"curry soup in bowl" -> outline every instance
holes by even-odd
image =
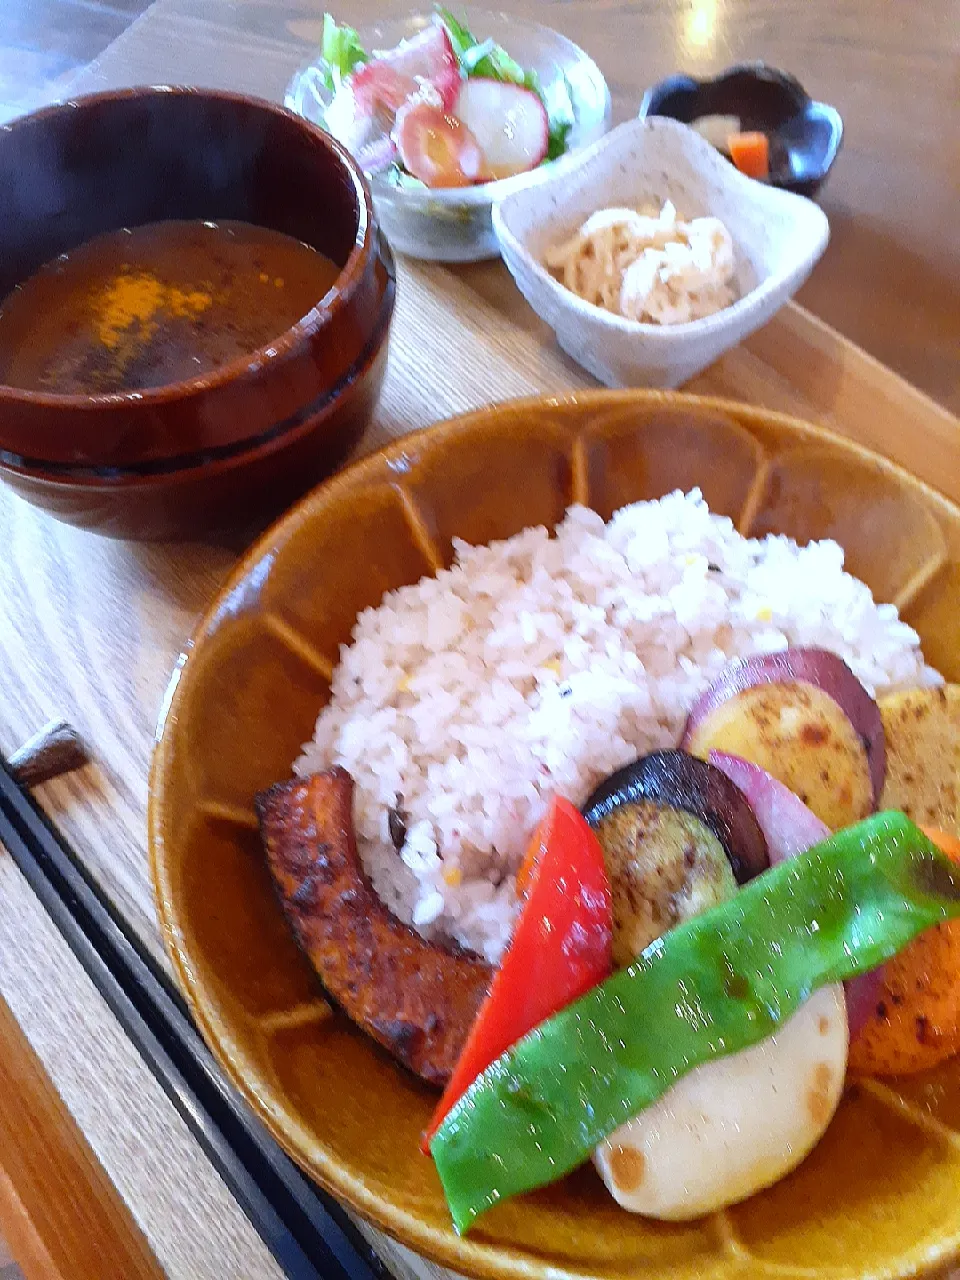
[[[144,537],[174,535],[274,512],[340,462],[361,436],[378,397],[395,288],[392,257],[375,221],[365,179],[347,153],[323,132],[276,105],[235,95],[185,89],[136,89],[98,95],[47,109],[0,129],[0,185],[13,196],[0,210],[0,467],[14,488],[60,517],[113,534]]]
[[[71,395],[141,392],[210,374],[268,344],[307,315],[334,284],[341,269],[325,255],[285,234],[239,221],[212,222],[197,219],[164,221],[102,234],[45,265],[0,302],[0,381],[22,390]]]

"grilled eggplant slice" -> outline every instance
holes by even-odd
[[[583,807],[584,816],[594,829],[619,806],[643,802],[684,811],[701,821],[719,841],[730,863],[737,882],[742,885],[769,867],[767,844],[756,818],[742,793],[721,770],[681,750],[674,749],[654,752],[618,770],[596,788]]]
[[[393,915],[374,891],[359,861],[352,817],[353,780],[345,770],[335,770],[274,785],[255,800],[270,869],[287,919],[328,993],[354,1022],[426,1082],[442,1087],[449,1077],[492,978],[492,968],[474,954],[428,941]]]
[[[613,909],[613,961],[619,968],[630,964],[652,941],[670,929],[732,896],[738,890],[731,865],[719,840],[703,821],[687,812],[648,801],[618,805],[595,828],[602,848],[610,880]]]

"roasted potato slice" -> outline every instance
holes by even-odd
[[[842,986],[836,984],[821,988],[771,1035],[749,1048],[702,1064],[677,1080],[665,1094],[603,1140],[594,1152],[594,1164],[615,1200],[629,1210],[663,1220],[684,1221],[721,1208],[774,1183],[801,1162],[827,1128],[842,1095],[847,1049],[847,1028]]]
[[[880,698],[879,705],[887,743],[887,772],[880,805],[881,809],[899,809],[915,821],[940,827],[954,834],[960,834],[960,684],[897,692]]]
[[[832,699],[849,720],[866,753],[875,802],[879,801],[885,774],[885,750],[883,725],[877,703],[844,660],[838,654],[822,648],[806,646],[789,646],[783,650],[754,654],[729,662],[691,707],[680,746],[687,749],[698,726],[722,704],[755,686],[784,683],[812,686]]]

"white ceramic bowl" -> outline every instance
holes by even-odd
[[[644,386],[670,389],[688,380],[771,318],[802,284],[826,248],[830,232],[825,214],[814,202],[746,178],[692,129],[667,118],[655,117],[627,122],[581,154],[559,161],[548,176],[534,187],[510,195],[494,209],[494,225],[506,264],[528,302],[554,330],[563,349],[602,382],[613,387]],[[738,301],[706,319],[670,326],[637,323],[587,303],[561,285],[541,262],[547,249],[573,233],[591,213],[604,206],[643,205],[670,199],[683,216],[716,215],[730,231],[736,249]]]
[[[373,176],[371,187],[380,224],[394,250],[417,258],[453,262],[476,261],[500,256],[491,218],[492,206],[504,197],[544,180],[561,160],[528,173],[467,189],[432,190],[400,187],[381,176]],[[480,40],[492,37],[522,66],[536,70],[547,98],[566,80],[575,117],[566,157],[598,139],[607,129],[610,116],[610,94],[600,69],[577,45],[551,29],[504,14],[454,4],[450,6]],[[329,96],[317,74],[316,58],[301,67],[287,88],[284,105],[322,127]],[[389,48],[420,31],[433,19],[431,11],[360,28],[357,33],[367,51]]]

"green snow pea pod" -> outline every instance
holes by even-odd
[[[960,872],[902,813],[886,812],[869,818],[754,879],[734,897],[655,940],[636,961],[536,1028],[500,1057],[476,1081],[449,1114],[430,1145],[457,1231],[462,1232],[498,1201],[554,1181],[586,1160],[601,1139],[663,1094],[681,1076],[702,1063],[747,1048],[773,1032],[820,986],[848,979],[888,960],[925,929],[960,913]]]

